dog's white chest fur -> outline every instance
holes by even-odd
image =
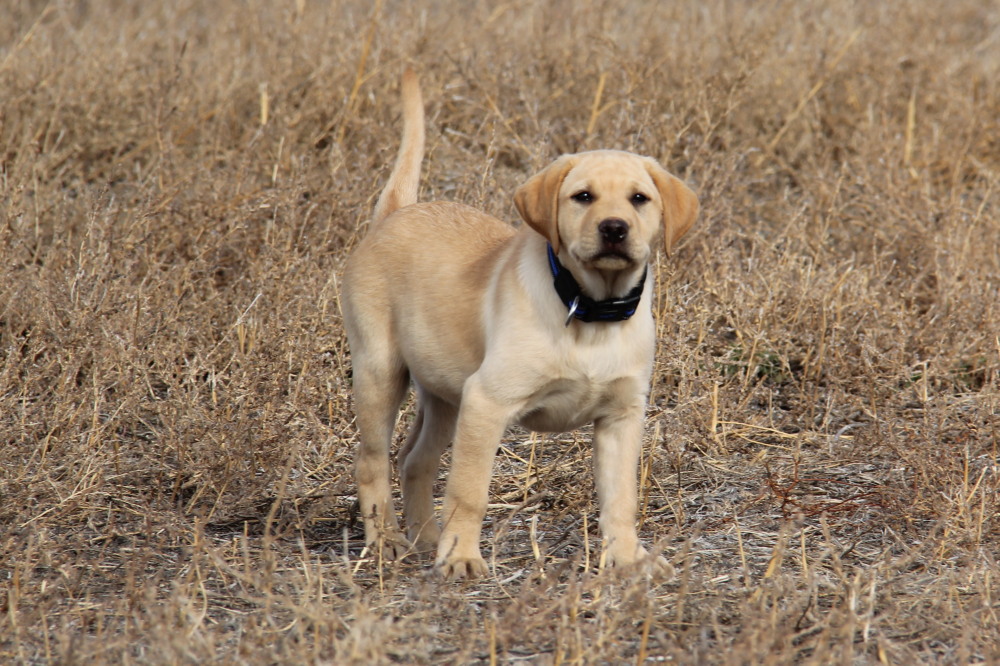
[[[526,349],[528,362],[519,374],[533,389],[527,397],[525,407],[515,420],[524,427],[540,432],[559,432],[575,429],[621,409],[623,396],[644,404],[647,393],[652,365],[653,327],[648,313],[637,313],[637,320],[627,325],[594,323],[582,325],[589,327],[602,327],[606,330],[590,330],[574,337],[569,330],[566,335],[577,339],[553,345],[543,352],[540,348]]]

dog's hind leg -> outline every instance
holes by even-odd
[[[355,406],[360,437],[360,445],[355,471],[361,512],[364,520],[366,543],[371,547],[381,547],[383,557],[394,559],[403,555],[409,547],[399,528],[391,497],[390,482],[390,445],[398,411],[408,386],[408,372],[400,360],[381,359],[377,361],[368,354],[357,354],[353,371]]]
[[[445,401],[418,389],[418,411],[407,442],[399,453],[400,472],[403,500],[403,511],[408,537],[418,550],[432,550],[437,544],[440,532],[433,513],[433,487],[436,480],[441,456],[454,437],[458,409]]]

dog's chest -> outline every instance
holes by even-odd
[[[644,404],[648,389],[651,360],[642,350],[617,348],[604,350],[600,353],[582,353],[578,350],[562,351],[547,368],[548,376],[542,378],[518,421],[524,426],[535,431],[556,432],[571,430],[629,407]]]

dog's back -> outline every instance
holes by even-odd
[[[482,300],[499,255],[498,249],[514,235],[516,229],[474,208],[454,202],[416,202],[425,140],[423,102],[416,73],[408,69],[403,75],[401,89],[403,116],[402,139],[396,161],[375,208],[367,233],[349,257],[344,271],[341,305],[353,358],[390,358],[402,365],[414,380],[444,398],[457,404],[465,378],[479,366],[483,358],[485,333],[481,317]],[[413,284],[423,285],[417,293],[410,290]]]

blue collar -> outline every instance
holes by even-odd
[[[583,293],[580,286],[573,276],[559,261],[550,245],[548,245],[548,258],[557,294],[568,309],[566,321],[567,327],[573,318],[586,322],[610,322],[627,320],[634,314],[640,301],[647,273],[645,268],[639,282],[628,294],[621,298],[596,301]]]

